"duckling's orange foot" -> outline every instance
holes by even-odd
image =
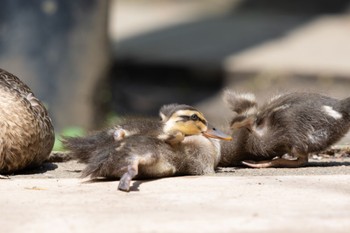
[[[242,161],[242,165],[243,164],[249,167],[256,168],[276,168],[280,167],[289,168],[294,168],[303,166],[307,164],[307,157],[301,157],[299,158],[294,160],[290,160],[281,158],[274,159],[272,160],[262,161],[256,162],[258,161]]]

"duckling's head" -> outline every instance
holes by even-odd
[[[179,131],[186,135],[195,135],[207,131],[207,126],[208,124],[202,113],[190,106],[187,105],[172,104],[166,105],[161,108],[160,113],[161,118],[164,125],[163,129],[164,133],[169,133]]]
[[[180,133],[185,136],[202,134],[207,137],[211,137],[226,140],[231,140],[231,137],[214,128],[208,126],[208,123],[203,114],[196,109],[190,106],[181,104],[172,104],[163,106],[160,110],[160,116],[164,125],[163,130],[164,134],[173,134]]]

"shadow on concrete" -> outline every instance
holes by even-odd
[[[350,166],[350,162],[348,161],[325,161],[315,162],[311,161],[313,162],[309,162],[307,166],[310,167],[329,167],[346,166]]]
[[[132,181],[129,192],[136,192],[140,191],[139,188],[143,183],[150,182],[155,180],[157,179],[147,179],[143,180],[132,180]],[[89,180],[82,182],[87,184],[91,183],[108,182],[114,182],[119,181],[119,179],[111,178],[97,178]]]
[[[57,169],[58,167],[59,166],[55,164],[50,162],[46,162],[41,165],[41,166],[34,168],[30,168],[23,170],[17,172],[11,175],[25,175],[42,174],[48,172],[46,171],[51,171]]]
[[[130,187],[130,191],[140,191],[139,188],[143,183],[145,183],[150,182],[155,180],[157,179],[153,179],[151,180],[135,180]]]

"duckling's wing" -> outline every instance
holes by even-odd
[[[118,154],[115,149],[116,149],[114,145],[110,145],[101,147],[90,153],[91,155],[87,160],[87,166],[82,173],[82,177],[90,176],[92,178],[102,177],[113,178],[119,178],[126,171],[127,165],[123,160],[126,156],[125,154]]]
[[[127,171],[128,167],[132,165],[137,161],[137,164],[148,165],[152,164],[159,159],[158,152],[158,145],[154,143],[166,144],[165,143],[157,139],[151,137],[139,135],[135,135],[125,139],[121,142],[115,142],[96,149],[90,152],[91,155],[88,159],[87,164],[87,168],[83,171],[83,176],[100,177],[115,177],[119,178]]]
[[[124,120],[121,124],[118,125],[114,128],[120,128],[126,131],[126,137],[137,134],[142,135],[156,136],[162,133],[163,125],[160,121],[156,119],[141,118],[139,119],[128,119]]]

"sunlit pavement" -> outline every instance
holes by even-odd
[[[134,181],[130,193],[117,191],[118,181],[89,182],[79,179],[29,179],[15,178],[7,180],[1,180],[0,193],[1,216],[0,221],[2,232],[125,232],[288,232],[347,232],[350,228],[350,175],[313,175],[309,176],[207,176],[167,178],[149,181]]]

